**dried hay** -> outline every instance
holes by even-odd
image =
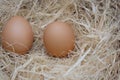
[[[0,49],[0,79],[3,80],[7,80],[5,79],[6,75],[11,80],[120,80],[120,0],[0,0],[0,26],[1,30],[8,19],[15,15],[18,15],[23,16],[29,21],[32,26],[34,33],[34,41],[32,49],[30,50],[28,54],[24,55],[19,55],[9,52],[4,51],[1,46]],[[44,29],[46,25],[54,21],[59,20],[70,23],[72,24],[75,32],[76,40],[75,47],[74,51],[71,51],[70,55],[66,58],[55,58],[47,55],[47,53],[44,47],[43,41],[42,38]],[[1,75],[5,77],[1,78]]]

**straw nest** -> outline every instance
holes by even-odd
[[[0,30],[2,31],[3,26],[6,24],[7,20],[9,20],[12,16],[17,15],[24,16],[29,22],[32,26],[34,34],[34,41],[32,49],[26,54],[24,55],[18,55],[14,53],[3,51],[1,44],[0,51],[0,79],[3,80],[120,80],[120,0],[0,0]],[[48,55],[47,56],[47,51],[45,50],[42,38],[44,29],[46,25],[57,20],[59,20],[70,23],[73,25],[74,30],[76,39],[75,42],[75,47],[74,51],[71,51],[67,58],[55,58]]]

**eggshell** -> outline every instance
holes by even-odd
[[[66,57],[68,55],[69,51],[74,49],[75,38],[73,29],[72,29],[71,25],[68,24],[60,21],[56,21],[56,22],[51,23],[47,25],[45,30],[44,33],[43,39],[44,43],[49,55],[56,57]]]
[[[29,24],[27,20],[20,16],[15,16],[13,17],[9,20],[5,26],[2,31],[2,46],[5,50],[14,52],[19,54],[23,54],[27,53],[28,49],[29,51],[32,46],[33,40],[33,34],[31,25]]]

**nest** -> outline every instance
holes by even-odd
[[[2,32],[2,29],[6,23],[11,17],[15,15],[19,15],[25,17],[29,22],[32,26],[32,27],[34,34],[34,41],[32,49],[26,54],[24,55],[19,55],[11,52],[7,52],[2,49],[2,46],[0,46],[0,79],[3,80],[120,80],[120,25],[120,0],[0,0],[0,29]],[[65,58],[58,58],[52,57],[48,55],[46,50],[45,50],[42,38],[44,29],[48,24],[56,20],[60,20],[72,24],[74,29],[76,39],[75,42],[75,49],[69,53],[71,54],[67,57]]]

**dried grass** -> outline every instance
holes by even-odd
[[[1,30],[8,19],[15,15],[18,15],[23,16],[29,21],[32,26],[34,33],[34,41],[32,49],[30,50],[28,54],[24,55],[19,55],[9,52],[4,51],[1,46],[0,49],[0,79],[3,80],[7,80],[5,79],[6,75],[11,80],[120,80],[120,0],[0,0],[0,26]],[[47,53],[44,47],[42,38],[44,29],[46,25],[56,20],[60,20],[72,24],[74,29],[76,38],[75,47],[74,51],[71,51],[70,55],[66,58],[55,58],[47,55]],[[1,75],[5,77],[1,78]],[[5,75],[2,74],[4,73]]]

